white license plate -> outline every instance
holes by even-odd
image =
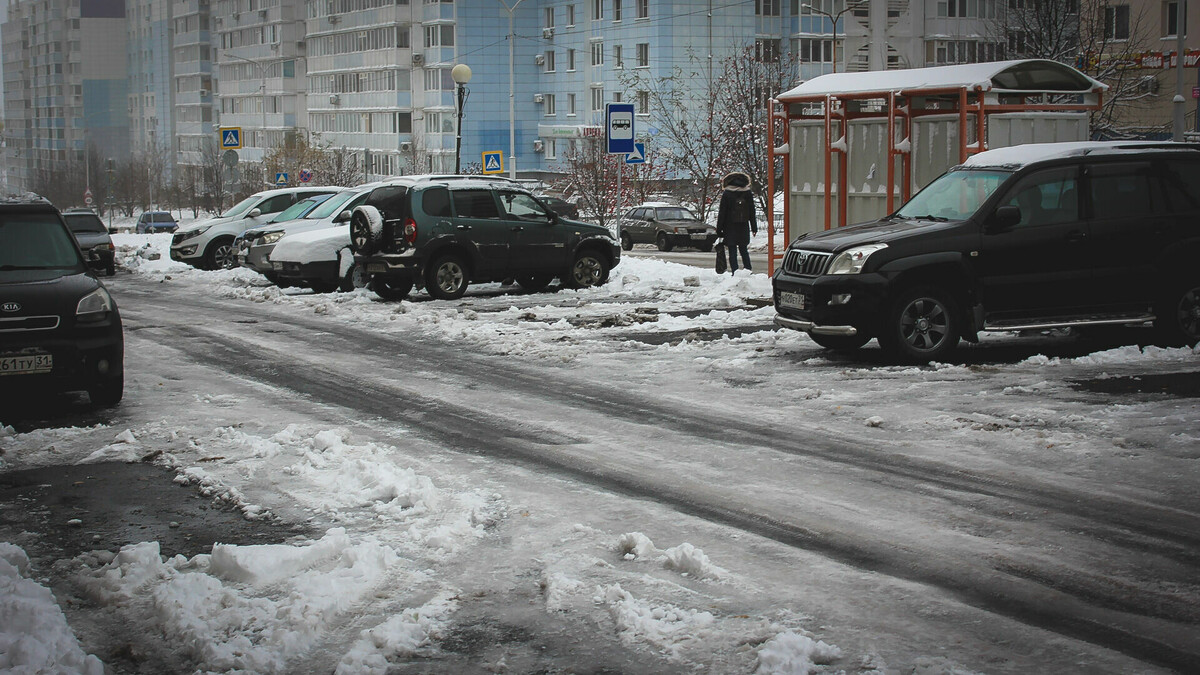
[[[31,354],[15,356],[0,356],[0,375],[27,374],[42,374],[51,372],[53,365],[52,354]]]
[[[387,273],[387,267],[385,264],[377,263],[372,263],[367,266],[368,273]]]
[[[780,292],[780,305],[786,307],[797,309],[805,309],[805,297],[802,293],[788,292]]]
[[[706,239],[708,235],[703,233],[693,233],[689,236],[693,239]]]

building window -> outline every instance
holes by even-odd
[[[553,116],[556,114],[555,105],[555,94],[546,94],[544,97],[544,114],[547,116]]]
[[[604,51],[602,42],[594,42],[591,46],[591,66],[601,66],[604,62]]]
[[[648,115],[649,113],[649,91],[638,91],[636,96],[637,104],[637,114]]]
[[[547,7],[544,11],[544,27],[549,28],[553,28],[555,24],[554,23],[554,7]]]
[[[555,54],[554,50],[547,50],[544,57],[545,63],[545,72],[555,72]]]
[[[556,139],[546,139],[542,142],[544,143],[545,155],[546,159],[557,159],[556,146]]]
[[[755,0],[755,13],[759,16],[781,16],[781,0]]]
[[[571,4],[566,7],[567,13],[567,26],[574,26],[576,22],[576,16],[575,5]]]
[[[1129,5],[1116,5],[1104,7],[1105,35],[1105,39],[1114,40],[1128,40],[1130,33],[1130,9]]]
[[[834,44],[832,39],[802,38],[798,40],[798,52],[801,63],[833,63],[834,59]]]
[[[638,43],[636,46],[636,67],[649,67],[649,43]]]
[[[604,18],[604,0],[594,0],[593,20],[600,20]]]
[[[782,51],[781,40],[777,39],[758,39],[756,42],[756,59],[758,62],[771,63],[778,62]]]
[[[591,90],[591,112],[599,112],[604,110],[604,89],[601,87],[593,87]]]
[[[567,93],[568,101],[568,116],[574,116],[577,114],[576,95],[575,93]]]
[[[614,68],[620,69],[623,68],[623,64],[622,49],[621,45],[618,44],[613,46],[613,62]]]
[[[1166,11],[1165,22],[1165,36],[1173,37],[1179,35],[1179,18],[1178,14],[1180,6],[1180,2],[1164,2]],[[1184,15],[1183,18],[1184,34],[1186,37],[1186,3],[1183,11]]]
[[[454,114],[450,112],[433,112],[426,110],[424,114],[426,122],[426,133],[435,134],[440,133],[455,134],[454,123]]]
[[[613,21],[618,22],[622,20],[622,0],[613,0]]]
[[[426,27],[426,37],[425,44],[426,48],[454,46],[454,25],[434,25]]]
[[[567,49],[567,55],[568,59],[567,68],[568,71],[572,71],[576,70],[576,66],[575,49]]]
[[[649,0],[635,0],[637,8],[637,18],[644,19],[649,17]]]

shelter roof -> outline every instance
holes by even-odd
[[[812,79],[778,96],[778,100],[785,103],[834,95],[878,93],[882,97],[892,92],[903,93],[917,93],[921,90],[974,89],[985,91],[1035,93],[1088,93],[1106,90],[1106,85],[1065,64],[1044,59],[1029,59],[896,70],[827,74]]]

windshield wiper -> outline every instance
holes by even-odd
[[[910,220],[925,220],[937,222],[944,222],[950,220],[947,218],[930,214],[915,216],[904,216],[905,219]]]

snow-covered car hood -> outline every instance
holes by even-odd
[[[312,230],[289,235],[279,240],[269,257],[272,262],[284,261],[305,263],[321,261],[333,261],[338,259],[338,250],[350,245],[349,223],[335,226]]]

